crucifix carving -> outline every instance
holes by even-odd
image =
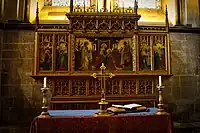
[[[100,105],[100,112],[95,115],[103,115],[101,116],[109,115],[107,112],[107,106],[108,102],[106,100],[105,95],[106,91],[105,93],[106,87],[106,78],[109,78],[107,77],[111,78],[116,75],[112,74],[114,73],[108,73],[108,74],[105,72],[106,68],[104,65],[104,64],[103,62],[100,68],[101,70],[100,74],[94,73],[91,75],[93,78],[100,78],[101,82],[101,100],[98,104]]]

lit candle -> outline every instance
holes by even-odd
[[[42,87],[46,88],[46,82],[47,78],[45,76],[44,79],[44,86]]]
[[[159,86],[162,86],[162,80],[160,75],[159,78]]]

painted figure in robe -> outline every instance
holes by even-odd
[[[88,43],[86,40],[81,48],[81,70],[89,70],[89,64],[91,60],[92,59],[91,54],[88,48],[89,43]]]
[[[67,52],[67,48],[66,43],[60,43],[57,47],[57,52],[56,50],[57,54],[57,62],[56,66],[57,64],[57,69],[60,70],[67,70],[68,66],[68,62],[67,64],[68,58],[67,60],[68,57]]]
[[[106,56],[107,44],[106,43],[102,43],[100,49],[99,54],[96,58],[95,68],[100,68],[100,67],[103,62],[106,66],[107,62]]]
[[[141,45],[140,50],[141,58],[140,56],[141,60],[141,64],[140,62],[141,65],[140,68],[143,69],[150,69],[151,67],[151,60],[150,47],[145,40],[144,40]]]
[[[107,59],[106,64],[107,62],[106,66],[108,70],[117,70],[118,69],[116,65],[115,61],[113,57],[112,51],[109,47],[106,52],[106,61]]]
[[[129,44],[127,43],[129,42],[124,41],[124,45],[121,49],[121,65],[123,69],[132,69],[130,68],[132,63],[131,64],[132,58],[132,52]]]
[[[45,36],[43,42],[40,46],[40,62],[39,66],[40,64],[40,69],[43,70],[49,70],[51,69],[52,61],[51,63],[52,59],[52,48],[47,36]]]
[[[160,69],[164,66],[165,62],[165,61],[164,58],[165,60],[164,55],[164,48],[165,48],[162,43],[159,42],[159,41],[155,44],[154,49],[154,65],[155,69]]]

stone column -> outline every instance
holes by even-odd
[[[22,21],[24,21],[25,14],[25,10],[26,6],[25,7],[26,1],[27,0],[17,0],[17,20]]]
[[[176,25],[178,26],[182,25],[183,21],[183,0],[176,0]]]
[[[4,17],[5,15],[5,20],[8,20],[8,22],[12,21],[10,22],[24,21],[25,7],[26,9],[25,3],[26,5],[25,0],[6,0],[5,3],[5,12]]]
[[[24,20],[25,22],[29,22],[30,8],[30,0],[25,0],[24,5],[25,6],[24,9]]]
[[[184,16],[183,21],[185,26],[186,25],[194,27],[199,27],[200,25],[200,16],[199,7],[200,9],[199,5],[199,3],[200,5],[199,0],[191,0],[193,1],[189,0],[185,0],[184,5],[185,3],[185,7],[183,13],[184,11]]]
[[[5,0],[0,0],[0,10],[1,8],[0,13],[0,21],[2,21],[4,17],[4,12]]]

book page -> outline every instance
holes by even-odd
[[[135,108],[143,106],[139,104],[128,104],[123,106],[126,108],[130,108],[129,109]]]
[[[139,104],[134,104],[120,105],[114,105],[113,103],[112,107],[123,108],[130,109],[135,108],[143,106]]]
[[[114,105],[113,103],[112,107],[123,108],[125,107],[122,105]]]

